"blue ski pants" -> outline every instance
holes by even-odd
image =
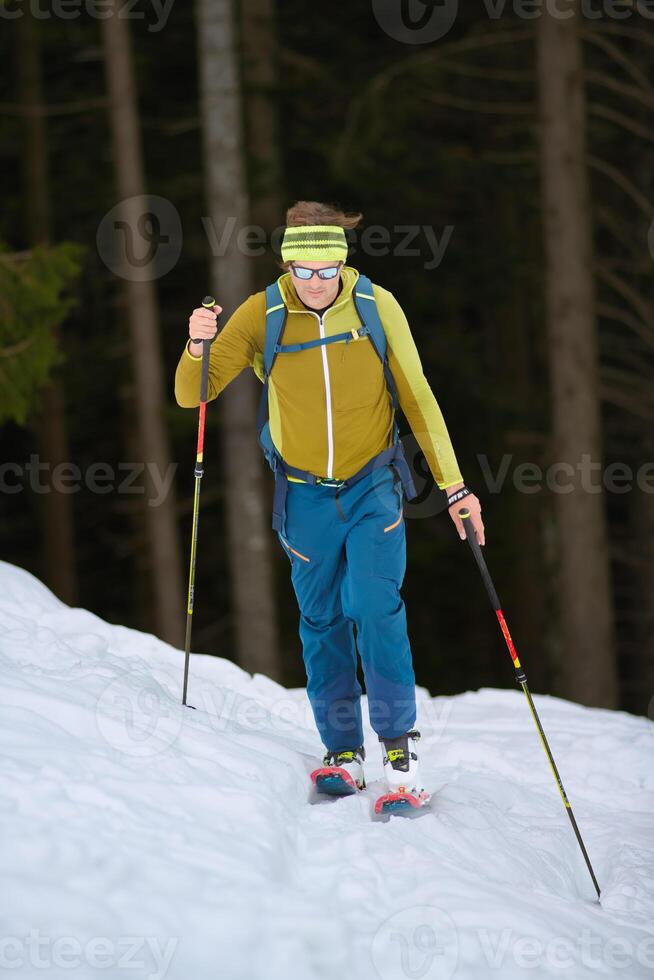
[[[339,489],[328,485],[289,482],[284,523],[278,537],[291,563],[291,577],[300,612],[299,631],[307,677],[307,690],[318,731],[328,751],[349,749],[363,745],[362,721],[353,624],[357,624],[357,641],[365,679],[370,721],[375,733],[384,738],[397,738],[412,728],[416,719],[415,682],[404,604],[400,592],[406,569],[406,546],[402,485],[393,467],[383,465],[351,486]]]

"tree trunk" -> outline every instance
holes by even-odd
[[[151,466],[164,479],[172,465],[168,437],[162,418],[164,401],[164,376],[155,289],[152,279],[141,281],[142,271],[131,266],[126,255],[123,265],[122,275],[131,336],[131,346],[136,390],[134,423],[137,427],[142,458],[146,465],[146,489],[144,506],[149,552],[149,565],[155,615],[156,631],[161,638],[179,647],[183,645],[184,591],[173,488],[154,506],[157,491],[151,476]],[[103,36],[116,183],[124,224],[136,236],[145,209],[141,197],[145,192],[136,92],[127,20],[117,16],[122,3],[112,0],[108,16],[101,21]]]
[[[281,678],[276,609],[271,559],[270,500],[264,498],[262,460],[256,438],[256,401],[261,387],[249,370],[234,380],[220,397],[223,461],[226,484],[228,544],[235,622],[236,653],[239,664],[251,672],[261,672],[277,679]],[[237,247],[237,230],[247,224],[249,207],[245,181],[242,127],[242,107],[232,4],[229,0],[200,0],[197,6],[201,97],[207,202],[210,216],[220,234],[225,221],[236,218],[234,232],[224,255],[211,257],[211,280],[220,304],[224,309],[223,321],[252,293],[251,260]]]
[[[626,605],[634,626],[633,632],[634,644],[629,658],[628,683],[625,693],[625,708],[638,714],[648,713],[650,719],[654,719],[654,495],[639,488],[632,491],[631,524],[628,541],[631,546],[629,574],[632,587],[630,591],[631,600]],[[653,460],[654,439],[648,434],[642,440],[642,460]]]
[[[559,585],[563,643],[561,673],[562,695],[591,705],[614,707],[618,696],[614,642],[614,629],[606,519],[603,494],[585,490],[578,469],[585,453],[594,464],[601,464],[601,427],[598,374],[598,350],[594,292],[592,232],[588,180],[586,171],[585,102],[583,87],[579,0],[565,0],[562,7],[575,12],[569,20],[544,9],[538,21],[538,65],[541,124],[541,167],[546,265],[546,308],[550,378],[553,463],[573,468],[557,478],[571,487],[573,492],[554,491],[558,536]],[[592,476],[592,483],[601,485],[601,469]]]
[[[44,244],[50,240],[50,226],[48,154],[41,79],[38,25],[30,8],[26,8],[18,23],[18,60],[17,73],[24,131],[24,174],[26,231],[29,245]],[[52,489],[40,498],[44,563],[44,579],[49,588],[63,601],[70,605],[76,605],[78,593],[75,553],[73,509],[73,496]],[[71,462],[66,423],[64,388],[56,376],[42,389],[38,417],[34,418],[41,462],[50,465],[50,471],[59,464]]]
[[[522,651],[531,689],[535,692],[548,692],[551,686],[551,674],[545,629],[546,619],[543,583],[544,564],[543,557],[543,490],[533,495],[517,488],[511,495],[511,522],[513,526],[511,557],[512,575],[511,605],[512,631],[518,650]],[[534,396],[543,393],[545,386],[539,383],[532,368],[533,332],[525,329],[525,312],[530,307],[529,285],[522,274],[514,283],[506,302],[497,311],[500,340],[502,389],[510,391],[515,408],[512,417],[519,437],[511,447],[514,457],[512,469],[525,462],[541,464],[542,443],[532,431],[537,413],[532,409]],[[523,227],[515,194],[511,190],[497,198],[502,214],[495,214],[496,227],[503,227],[511,242],[519,244]],[[503,437],[506,452],[506,432]],[[521,423],[527,431],[520,431]]]
[[[277,105],[278,77],[277,44],[274,0],[240,0],[241,41],[245,106],[245,122],[251,222],[266,232],[267,242],[282,220],[282,200],[283,170]],[[269,248],[265,254],[253,260],[253,273],[257,288],[263,288],[280,273]]]

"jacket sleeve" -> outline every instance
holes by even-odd
[[[442,413],[431,388],[424,374],[419,355],[406,316],[393,294],[375,284],[373,289],[382,323],[387,337],[389,366],[395,382],[400,406],[426,458],[434,479],[441,490],[458,483],[464,483]]]
[[[210,352],[208,390],[207,400],[213,400],[245,367],[252,366],[257,372],[262,355],[262,344],[265,331],[265,294],[259,293],[248,298],[233,314],[211,345]],[[186,409],[199,406],[202,356],[193,356],[189,351],[187,341],[177,366],[175,377],[175,397],[178,404]]]

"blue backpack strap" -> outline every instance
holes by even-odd
[[[265,292],[266,298],[266,330],[264,352],[264,372],[266,377],[270,374],[284,329],[288,313],[278,280],[267,287]]]
[[[261,444],[267,459],[272,467],[271,455],[274,451],[268,428],[268,397],[269,377],[284,329],[288,312],[277,280],[265,289],[266,309],[266,323],[264,349],[264,381],[260,399],[257,420],[257,430]]]
[[[386,382],[391,398],[394,411],[398,411],[399,403],[395,382],[388,363],[387,350],[387,338],[379,315],[371,281],[367,276],[359,275],[354,292],[354,301],[357,312],[363,324],[368,330],[372,344],[382,363]],[[399,435],[399,426],[395,417],[394,422],[394,444],[390,449],[381,454],[379,458],[391,463],[397,471],[403,485],[407,500],[414,499],[417,494]],[[374,467],[379,464],[379,459],[373,462]]]
[[[387,353],[387,338],[379,315],[371,281],[367,276],[359,275],[353,294],[354,304],[362,324],[366,327],[375,350],[382,363],[386,382],[391,398],[393,407],[396,411],[399,404],[394,380],[388,364]]]
[[[337,334],[314,340],[305,342],[287,345],[276,344],[275,353],[291,353],[322,346],[341,341],[348,343],[354,339],[358,339],[368,335],[368,328],[362,325],[361,327]]]

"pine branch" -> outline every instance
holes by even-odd
[[[598,315],[622,324],[635,333],[643,342],[647,347],[654,348],[654,332],[640,319],[634,316],[622,308],[606,303],[597,303],[596,308]]]
[[[589,153],[587,159],[590,166],[610,179],[629,196],[643,214],[649,223],[654,219],[654,208],[652,204],[622,172],[612,165]]]
[[[618,214],[611,208],[605,205],[594,204],[593,212],[597,222],[610,231],[623,248],[629,250],[634,255],[640,255],[642,248],[636,249],[633,231],[633,225],[623,220],[624,216]]]
[[[517,115],[532,116],[535,110],[533,103],[514,103],[492,102],[490,103],[433,93],[426,97],[426,101],[443,106],[483,113],[505,115]]]
[[[650,83],[649,79],[636,63],[626,55],[624,51],[607,39],[597,34],[595,30],[582,30],[581,35],[582,39],[604,50],[615,63],[621,65],[632,78],[636,84],[646,91],[654,91],[654,86]]]
[[[26,350],[33,344],[34,339],[31,335],[14,344],[0,349],[0,358],[12,358],[22,353]]]
[[[439,60],[438,65],[447,70],[465,77],[488,79],[501,81],[518,82],[534,82],[534,77],[532,72],[520,70],[502,69],[498,69],[487,67],[483,67],[456,62],[446,58]]]
[[[588,106],[589,113],[598,117],[606,119],[617,124],[640,138],[645,140],[654,141],[654,133],[650,127],[642,125],[624,114],[598,103],[590,102]]]
[[[596,266],[598,277],[608,285],[625,300],[638,315],[649,331],[654,332],[654,311],[651,304],[643,298],[637,290],[620,276],[605,262],[599,261]]]
[[[645,107],[650,109],[654,108],[654,92],[652,89],[644,90],[639,86],[628,85],[615,79],[607,73],[599,72],[591,70],[584,71],[584,77],[587,82],[596,84],[608,89],[632,101],[639,102]]]
[[[600,383],[600,396],[601,400],[624,410],[635,416],[648,422],[654,421],[654,403],[649,406],[643,403],[639,394],[631,394],[618,387],[608,384]]]
[[[341,139],[336,143],[333,154],[333,164],[336,171],[342,171],[345,167],[350,148],[361,130],[360,118],[365,108],[372,102],[380,104],[389,85],[404,74],[426,66],[438,64],[448,55],[488,49],[501,45],[534,40],[532,29],[530,30],[499,31],[491,34],[478,35],[435,48],[431,48],[417,55],[411,55],[389,65],[371,79],[361,93],[352,100],[345,117]]]
[[[648,46],[654,47],[654,36],[650,33],[648,33],[637,28],[633,29],[626,27],[621,27],[611,24],[598,24],[593,30],[598,34],[607,34],[619,37],[627,38],[638,41]]]
[[[19,103],[0,103],[0,114],[24,117],[28,115],[35,117],[58,117],[93,111],[106,108],[107,102],[106,98],[97,98],[88,100],[81,100],[74,102],[49,105],[35,106],[29,109]]]

